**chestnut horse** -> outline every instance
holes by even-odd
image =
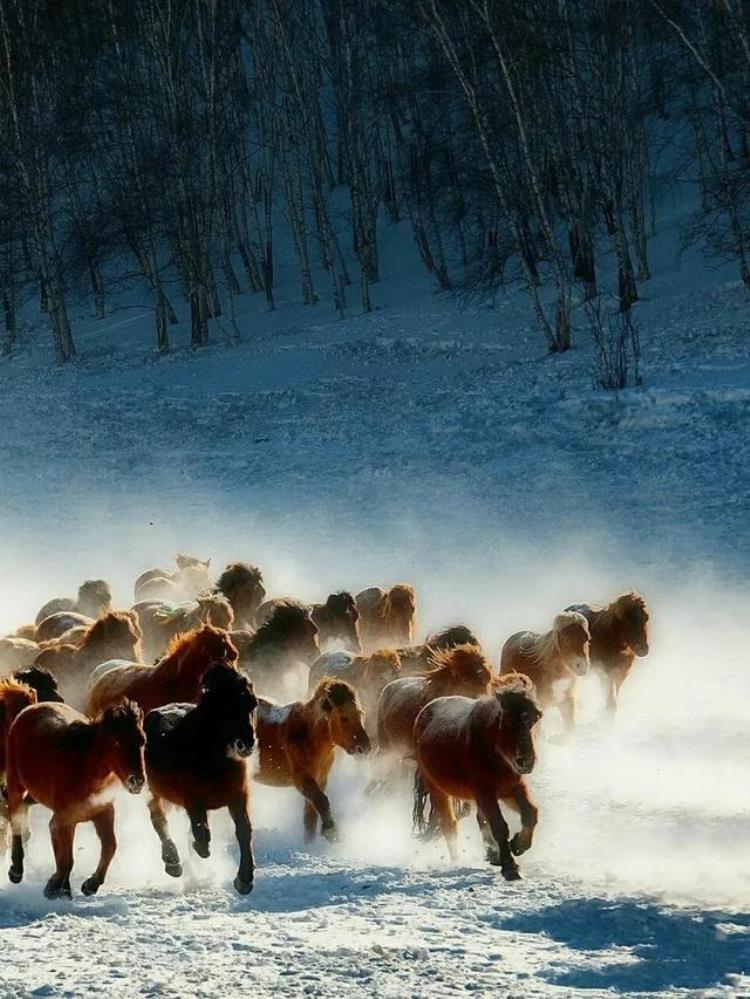
[[[434,653],[463,645],[473,645],[481,649],[481,644],[475,634],[466,625],[455,625],[429,634],[422,645],[417,645],[401,647],[396,650],[401,662],[401,676],[422,676],[432,666]]]
[[[209,571],[211,559],[205,561],[179,552],[175,557],[177,571],[160,568],[153,568],[140,574],[134,583],[134,597],[136,602],[150,600],[178,602],[184,600],[191,600],[211,585]]]
[[[230,603],[220,594],[212,594],[178,605],[173,605],[156,601],[144,601],[136,604],[132,609],[137,615],[143,634],[144,659],[149,662],[161,656],[170,642],[176,635],[188,632],[202,623],[207,623],[224,630],[230,630],[233,624],[233,613]]]
[[[356,595],[356,602],[360,617],[359,626],[362,645],[366,652],[382,647],[392,647],[409,644],[413,641],[416,622],[416,598],[414,589],[409,585],[401,583],[386,591],[378,587],[372,587],[362,591]]]
[[[65,701],[75,706],[82,706],[88,681],[94,668],[104,662],[112,659],[135,660],[140,659],[140,647],[141,631],[132,612],[110,612],[93,623],[77,645],[65,644],[45,649],[36,658],[35,665],[47,670],[56,678],[61,693]]]
[[[31,802],[37,802],[52,810],[50,832],[57,869],[43,891],[48,898],[71,897],[70,876],[73,865],[73,844],[77,823],[92,820],[101,843],[101,855],[96,871],[81,885],[84,895],[95,894],[103,882],[116,849],[112,798],[119,780],[130,793],[139,793],[145,782],[143,749],[145,741],[140,710],[129,701],[109,709],[92,722],[65,704],[35,704],[22,711],[12,724],[7,742],[7,802],[13,833],[10,879],[14,884],[22,881],[24,866],[24,839],[28,831],[27,810]]]
[[[323,836],[333,842],[338,836],[329,800],[325,793],[328,775],[334,760],[336,745],[342,748],[349,754],[367,754],[370,750],[370,741],[364,726],[361,704],[354,688],[344,681],[326,677],[321,680],[308,700],[281,705],[263,698],[258,701],[256,729],[259,748],[259,763],[254,779],[260,783],[273,786],[294,786],[305,797],[304,816],[305,840],[310,841],[316,836],[318,816],[320,817]]]
[[[347,651],[358,654],[362,651],[359,629],[359,612],[354,597],[349,592],[340,592],[329,595],[324,603],[311,605],[311,616],[319,630],[319,642],[322,649],[329,642],[341,641]]]
[[[649,614],[643,597],[633,592],[629,592],[620,596],[603,608],[593,608],[586,604],[574,605],[566,609],[581,613],[587,620],[591,634],[590,655],[592,667],[598,674],[603,685],[608,712],[613,716],[616,712],[620,688],[629,674],[635,658],[648,656],[649,650],[648,630]]]
[[[362,705],[368,734],[373,740],[376,729],[377,707],[380,696],[385,686],[399,676],[400,661],[397,653],[392,650],[383,649],[366,656],[355,656],[347,652],[325,652],[311,665],[308,682],[308,695],[312,693],[322,677],[328,676],[347,681],[358,692]]]
[[[255,864],[252,849],[252,831],[248,811],[248,778],[247,761],[255,742],[252,717],[257,703],[250,682],[229,665],[215,665],[204,674],[197,704],[170,704],[148,712],[144,725],[147,741],[145,757],[148,784],[152,796],[149,805],[151,820],[162,846],[162,859],[167,873],[177,878],[182,872],[178,851],[170,836],[164,806],[164,801],[181,806],[187,813],[191,824],[194,850],[203,858],[210,856],[210,833],[206,811],[227,807],[233,820],[240,849],[240,865],[233,884],[240,895],[252,891]]]
[[[536,758],[532,731],[542,714],[534,699],[531,681],[519,674],[509,674],[495,693],[475,700],[458,696],[436,698],[423,708],[414,725],[414,745],[417,764],[454,862],[457,858],[457,823],[452,799],[476,802],[478,823],[487,848],[488,861],[500,867],[505,880],[517,880],[521,876],[513,855],[520,855],[531,847],[538,812],[531,800],[523,777],[532,771]],[[522,829],[509,840],[508,827],[498,805],[498,798],[520,813]]]
[[[59,612],[68,611],[80,614],[93,620],[112,610],[112,594],[108,583],[104,580],[86,580],[79,588],[76,599],[65,597],[54,598],[43,605],[36,616],[35,623],[37,627],[48,617]]]
[[[98,673],[93,676],[86,703],[86,713],[92,717],[123,698],[128,698],[136,702],[145,713],[157,707],[173,702],[192,702],[199,696],[202,677],[212,664],[223,662],[235,665],[238,654],[227,633],[210,625],[204,625],[185,635],[176,636],[163,659],[155,666],[132,663],[117,665],[102,664]]]
[[[258,610],[265,599],[266,593],[260,569],[245,562],[235,562],[227,565],[214,585],[214,592],[223,595],[232,607],[234,618],[234,627],[238,629],[252,628],[259,623],[256,618]]]
[[[566,734],[570,734],[575,727],[575,698],[577,678],[586,674],[589,668],[589,652],[590,634],[586,618],[576,611],[566,611],[554,617],[552,629],[543,634],[525,631],[513,634],[506,641],[501,651],[500,674],[518,672],[527,675],[534,684],[538,701],[542,709],[556,704],[562,717]]]
[[[289,693],[289,687],[301,667],[308,667],[319,657],[318,630],[306,607],[293,601],[275,601],[272,612],[251,638],[244,640],[240,668],[249,673],[256,690],[267,696],[284,697]],[[304,679],[300,687],[304,690]]]
[[[27,707],[37,702],[37,694],[33,688],[14,679],[7,679],[0,682],[0,785],[5,783],[6,746],[7,738],[10,728],[17,715]],[[7,853],[8,843],[8,818],[5,800],[0,796],[0,853]]]

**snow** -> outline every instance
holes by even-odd
[[[405,227],[383,231],[383,281],[372,289],[376,311],[339,320],[325,301],[305,309],[282,266],[277,312],[266,313],[259,296],[237,299],[242,345],[177,350],[165,359],[152,354],[152,316],[135,297],[97,324],[83,302],[72,314],[80,359],[64,369],[52,365],[48,336],[30,307],[24,351],[0,367],[0,630],[28,621],[44,601],[96,576],[111,581],[118,605],[129,604],[136,574],[184,549],[223,563],[241,557],[262,566],[270,596],[289,592],[306,601],[406,578],[418,589],[420,634],[462,620],[479,633],[494,663],[507,635],[579,601],[599,603],[632,588],[644,594],[652,610],[652,651],[623,686],[618,722],[607,725],[595,675],[579,681],[579,727],[572,741],[559,745],[557,711],[542,720],[537,768],[528,781],[541,813],[534,848],[523,858],[524,881],[508,885],[486,864],[475,821],[461,822],[461,862],[451,865],[442,843],[412,840],[408,785],[382,798],[363,797],[373,762],[337,757],[328,790],[342,841],[303,844],[301,796],[293,789],[256,788],[252,812],[258,868],[254,893],[241,899],[230,886],[238,856],[228,816],[212,815],[213,857],[203,862],[189,852],[184,817],[170,817],[187,870],[179,881],[165,875],[143,797],[117,797],[118,853],[98,897],[47,903],[40,892],[52,864],[45,811],[32,807],[27,875],[21,887],[0,882],[0,995],[303,995],[454,996],[458,991],[515,996],[735,996],[750,993],[750,679],[747,569],[750,562],[750,377],[749,302],[731,270],[710,270],[697,255],[677,258],[674,226],[665,224],[653,244],[653,272],[635,312],[640,329],[644,386],[613,395],[592,388],[590,347],[578,312],[575,350],[548,358],[525,303],[513,292],[490,307],[436,294],[417,266]],[[79,828],[74,889],[97,862],[94,832]]]

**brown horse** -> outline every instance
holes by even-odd
[[[138,704],[145,713],[155,708],[174,702],[192,702],[199,696],[202,677],[210,666],[222,662],[235,665],[238,655],[226,632],[209,625],[204,625],[184,635],[176,636],[163,659],[155,666],[132,663],[113,665],[106,663],[93,675],[86,702],[86,713],[92,717],[124,698],[129,698]]]
[[[150,569],[140,574],[134,583],[134,596],[136,602],[151,600],[177,602],[193,599],[210,585],[209,571],[211,559],[205,561],[179,552],[175,557],[177,571],[160,568]]]
[[[163,654],[168,645],[175,636],[189,631],[204,622],[225,630],[230,630],[233,624],[233,613],[230,603],[220,594],[210,594],[179,605],[173,605],[156,601],[145,601],[135,604],[132,610],[137,614],[143,634],[144,659],[152,661]]]
[[[75,706],[83,705],[87,683],[94,668],[111,659],[136,660],[140,658],[141,631],[132,612],[110,612],[93,623],[77,645],[65,644],[45,649],[37,657],[35,665],[47,670],[57,679],[61,693],[65,701]]]
[[[489,862],[500,867],[505,880],[515,880],[521,877],[514,856],[531,848],[538,811],[530,800],[523,776],[531,772],[536,760],[532,731],[542,714],[535,701],[531,681],[519,674],[509,674],[504,680],[502,689],[477,700],[458,696],[441,697],[425,705],[414,724],[414,740],[417,763],[453,860],[457,859],[457,824],[452,799],[477,802],[478,822],[485,841]],[[509,840],[509,830],[498,805],[498,798],[520,813],[522,829]]]
[[[643,597],[633,592],[629,592],[620,596],[603,608],[593,608],[587,604],[575,605],[566,609],[581,613],[587,619],[591,635],[590,656],[592,666],[599,675],[604,690],[608,712],[613,716],[616,712],[620,688],[629,674],[635,658],[648,656],[649,650],[648,630],[649,614]]]
[[[308,681],[308,695],[312,694],[320,680],[327,676],[345,680],[358,692],[362,705],[368,734],[373,740],[376,729],[377,707],[380,696],[385,686],[399,676],[400,661],[397,653],[392,650],[382,649],[368,656],[355,656],[347,652],[328,652],[321,655],[311,666]]]
[[[48,617],[59,612],[68,611],[80,614],[93,620],[109,612],[112,608],[112,594],[109,584],[104,580],[88,580],[81,584],[78,590],[77,598],[60,597],[52,599],[42,606],[36,616],[35,623],[37,627]]]
[[[162,858],[167,874],[178,878],[182,872],[178,851],[170,836],[164,806],[165,801],[184,808],[190,820],[196,852],[203,858],[210,856],[210,833],[206,811],[227,807],[233,820],[240,851],[240,865],[233,884],[240,895],[252,891],[255,864],[252,849],[252,831],[248,811],[248,778],[247,761],[255,741],[252,717],[257,704],[251,684],[231,666],[217,664],[204,673],[198,704],[171,704],[149,711],[144,724],[147,741],[145,758],[148,784],[152,795],[149,806],[152,823],[162,844]]]
[[[359,613],[354,597],[349,592],[340,592],[329,595],[324,603],[311,605],[311,616],[319,630],[319,641],[322,649],[329,642],[341,641],[347,651],[359,654],[362,650],[359,629]]]
[[[108,710],[92,722],[65,704],[38,704],[28,707],[16,717],[7,739],[7,801],[13,833],[10,879],[14,884],[22,881],[24,866],[24,838],[28,833],[27,810],[32,800],[52,809],[50,832],[57,869],[43,891],[48,898],[71,897],[70,876],[73,865],[73,847],[76,825],[81,822],[92,820],[101,843],[101,855],[96,871],[81,885],[84,895],[95,894],[103,882],[116,849],[112,799],[118,780],[132,793],[139,793],[145,782],[143,749],[145,741],[140,709],[128,702]]]
[[[37,692],[29,686],[14,679],[7,679],[0,682],[0,785],[5,784],[6,750],[7,737],[11,726],[17,715],[27,707],[37,702]],[[5,800],[0,795],[0,853],[6,854],[8,846],[8,831],[9,827],[7,810]]]
[[[513,634],[506,641],[501,652],[500,669],[501,675],[513,672],[523,673],[531,679],[535,686],[538,702],[543,709],[556,704],[562,716],[566,734],[571,734],[575,724],[575,698],[577,678],[586,674],[589,668],[589,645],[591,636],[586,618],[576,611],[566,611],[554,617],[552,629],[542,635],[526,631]]]
[[[382,647],[393,647],[413,643],[416,621],[416,598],[414,589],[409,585],[401,583],[386,591],[378,587],[372,587],[362,591],[356,595],[356,602],[360,617],[359,623],[362,646],[366,652]]]
[[[429,634],[423,644],[401,647],[396,650],[401,662],[401,676],[422,676],[432,667],[434,654],[461,645],[473,645],[481,649],[481,644],[475,634],[466,625],[455,625]]]
[[[259,764],[254,779],[260,783],[275,786],[295,786],[305,798],[304,825],[306,842],[315,838],[320,816],[323,836],[332,841],[338,838],[329,800],[325,793],[328,775],[334,760],[336,745],[342,748],[349,754],[367,754],[370,750],[370,741],[363,723],[363,713],[356,690],[346,682],[326,677],[320,681],[310,699],[283,705],[259,698],[256,727],[259,749]]]
[[[30,666],[39,654],[40,649],[36,642],[32,640],[11,636],[0,639],[0,675],[22,668]]]
[[[300,666],[308,667],[319,657],[318,630],[305,606],[292,601],[277,601],[269,617],[244,644],[240,668],[248,672],[256,689],[265,695],[284,697],[288,692],[288,688]]]
[[[256,615],[266,596],[261,570],[245,562],[235,562],[227,565],[215,583],[214,592],[222,594],[231,605],[234,616],[234,627],[238,629],[252,628],[260,622],[256,620]]]

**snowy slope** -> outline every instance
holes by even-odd
[[[106,576],[126,606],[135,574],[180,549],[216,559],[246,558],[262,565],[271,593],[313,598],[338,588],[409,579],[419,588],[421,629],[463,619],[477,630],[495,659],[504,636],[520,627],[543,628],[562,605],[638,587],[654,606],[653,652],[627,683],[615,729],[603,723],[596,684],[584,684],[580,731],[568,747],[550,741],[558,724],[551,711],[532,784],[540,809],[539,839],[521,864],[526,880],[509,886],[484,864],[475,823],[462,823],[463,864],[453,869],[439,843],[419,845],[410,838],[408,794],[387,802],[363,802],[366,765],[337,762],[331,795],[345,836],[339,845],[305,848],[298,799],[292,792],[260,789],[254,806],[259,873],[253,895],[241,900],[230,889],[234,850],[227,820],[215,819],[216,856],[206,863],[193,858],[183,884],[164,876],[143,800],[124,800],[118,818],[120,849],[100,898],[47,904],[40,893],[51,862],[45,815],[37,808],[26,882],[19,888],[0,881],[0,995],[167,994],[455,995],[458,990],[507,995],[750,995],[750,891],[750,679],[747,569],[750,562],[750,376],[749,303],[732,275],[674,255],[674,231],[667,229],[654,249],[655,274],[636,310],[642,340],[644,387],[613,396],[592,389],[590,348],[579,316],[575,350],[551,359],[517,295],[483,307],[435,294],[418,269],[405,231],[385,232],[384,279],[374,290],[375,312],[337,320],[326,303],[301,308],[292,284],[282,287],[275,314],[249,295],[236,304],[243,344],[229,348],[219,342],[197,355],[183,348],[164,360],[153,358],[149,313],[131,302],[99,324],[77,314],[78,362],[63,370],[50,365],[46,331],[33,326],[21,355],[0,365],[0,628],[14,628],[56,592],[70,592],[86,576]],[[76,885],[94,862],[93,834],[80,830]]]

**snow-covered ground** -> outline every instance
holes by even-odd
[[[421,628],[463,620],[477,630],[495,660],[504,636],[521,627],[543,628],[566,603],[602,599],[631,587],[641,589],[653,608],[652,652],[627,682],[616,726],[605,725],[595,684],[584,683],[580,729],[567,747],[552,742],[557,722],[550,712],[531,784],[541,811],[537,842],[521,862],[525,880],[511,886],[484,864],[475,823],[462,823],[463,858],[456,869],[439,843],[417,844],[410,836],[408,795],[376,802],[362,799],[367,764],[344,759],[336,764],[331,794],[343,833],[341,844],[305,848],[301,838],[301,802],[293,792],[260,788],[253,807],[259,870],[253,895],[240,899],[231,888],[235,846],[225,817],[214,818],[215,857],[192,861],[181,883],[164,875],[143,799],[125,799],[117,816],[120,848],[100,897],[48,904],[40,893],[52,861],[44,814],[37,808],[27,878],[20,888],[0,881],[0,995],[113,995],[454,995],[461,990],[504,995],[750,995],[750,623],[747,572],[750,562],[750,303],[731,273],[708,270],[699,258],[675,259],[673,230],[667,228],[654,247],[655,273],[638,306],[644,387],[614,396],[592,389],[591,354],[580,315],[575,350],[549,358],[523,304],[514,294],[486,308],[436,294],[415,266],[407,232],[385,233],[384,280],[374,290],[375,312],[336,320],[325,302],[303,309],[292,286],[282,287],[275,314],[249,295],[237,302],[242,345],[221,345],[156,359],[151,348],[151,314],[132,304],[95,324],[81,304],[74,324],[81,358],[64,370],[51,365],[46,329],[31,330],[21,355],[0,366],[0,630],[30,618],[42,601],[94,575],[109,578],[124,606],[136,573],[182,549],[222,562],[239,557],[262,565],[270,592],[317,599],[332,589],[408,579],[419,588]],[[93,832],[79,830],[75,884],[94,867]]]

